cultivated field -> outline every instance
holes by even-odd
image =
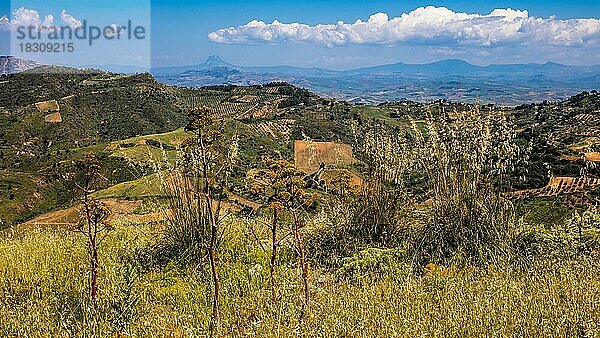
[[[294,143],[294,161],[299,170],[309,173],[316,171],[322,162],[326,165],[348,165],[354,163],[354,159],[352,155],[352,148],[348,145],[330,142],[301,141],[297,140]]]
[[[549,183],[545,187],[537,189],[531,189],[512,192],[509,195],[519,198],[544,197],[548,197],[555,196],[578,193],[597,189],[600,185],[600,179],[594,178],[572,177],[552,177]]]
[[[61,112],[56,112],[47,115],[44,117],[44,121],[48,123],[58,123],[62,122],[62,117],[60,113]]]
[[[59,104],[58,104],[56,100],[51,100],[49,101],[39,102],[35,104],[35,105],[39,112],[44,113],[52,112],[56,112],[60,110]]]

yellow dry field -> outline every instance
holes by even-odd
[[[60,123],[63,121],[62,118],[61,114],[59,112],[55,112],[47,115],[44,117],[44,121],[47,123]]]
[[[80,206],[74,206],[66,209],[50,212],[39,216],[23,224],[24,227],[31,226],[74,226],[79,221],[79,210]],[[127,201],[112,199],[108,199],[101,202],[109,209],[111,214],[108,220],[110,221],[118,219],[128,218],[137,218],[134,216],[144,216],[142,215],[133,215],[134,210],[140,208],[142,204],[142,200],[134,201]],[[133,219],[126,219],[130,221]]]
[[[51,101],[47,101],[39,102],[35,104],[38,111],[42,113],[55,112],[60,110],[59,103],[55,100],[49,100]]]
[[[591,153],[586,153],[585,156],[586,161],[595,162],[600,162],[600,152],[589,152]]]
[[[327,166],[344,165],[354,164],[354,161],[352,147],[344,144],[333,142],[312,142],[300,141],[296,140],[294,144],[294,157],[297,168],[307,173],[311,173],[319,169],[320,164],[323,163]]]
[[[585,153],[583,157],[584,157],[586,161],[593,162],[600,162],[600,152],[587,152],[589,153]],[[572,161],[578,161],[582,159],[582,156],[566,155],[561,155],[560,158],[565,160]]]
[[[560,158],[565,160],[572,161],[576,161],[581,160],[581,157],[572,155],[561,155]]]
[[[168,210],[160,210],[156,208],[140,214],[138,211],[143,208],[144,202],[141,200],[126,200],[111,198],[101,200],[102,204],[107,207],[110,212],[107,222],[112,225],[116,222],[127,223],[133,225],[145,224],[163,221]],[[66,209],[54,211],[41,215],[18,226],[23,229],[34,229],[47,228],[51,229],[62,228],[73,228],[79,221],[79,211],[83,205],[77,205]],[[248,207],[256,210],[260,205],[238,196],[232,195],[228,201],[221,204],[221,208],[225,211],[233,211],[237,212],[241,211],[243,207]]]

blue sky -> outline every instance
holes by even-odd
[[[152,64],[156,66],[179,65],[201,63],[210,55],[218,55],[232,63],[242,65],[269,65],[284,64],[310,67],[314,66],[341,69],[397,62],[422,63],[451,58],[460,58],[476,64],[543,62],[552,61],[570,64],[600,64],[600,7],[600,1],[391,1],[164,1],[135,0],[131,1],[45,0],[13,1],[0,0],[0,17],[21,6],[38,11],[41,17],[51,13],[59,25],[62,10],[80,20],[94,21],[99,25],[121,24],[129,19],[151,27],[147,43],[109,43],[102,40],[95,48],[67,57],[73,63]],[[498,12],[490,17],[492,10],[509,8],[526,12]],[[45,56],[49,60],[64,60],[65,55]],[[435,6],[421,11],[414,10],[428,6]],[[393,19],[407,15],[405,20]],[[259,23],[247,25],[254,20]]]

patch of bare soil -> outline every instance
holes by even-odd
[[[60,123],[63,121],[60,112],[56,112],[47,115],[44,117],[44,121],[47,123]]]
[[[25,227],[32,226],[56,226],[73,227],[79,222],[79,210],[81,206],[77,205],[66,209],[50,212],[39,216],[20,225]],[[125,220],[138,208],[142,205],[142,201],[127,201],[112,199],[102,200],[111,213],[107,221]],[[135,216],[143,216],[141,215],[132,215]]]
[[[50,101],[45,101],[36,103],[35,105],[39,112],[44,113],[61,111],[58,102],[55,100],[48,100]]]
[[[333,142],[309,142],[296,140],[294,144],[294,158],[297,168],[307,173],[312,173],[319,169],[320,164],[323,163],[327,166],[336,165],[348,165],[354,163],[352,147],[345,144]]]

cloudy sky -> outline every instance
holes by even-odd
[[[151,26],[151,44],[114,43],[105,41],[82,56],[71,56],[74,62],[128,64],[151,61],[154,66],[177,65],[201,63],[210,55],[218,55],[227,61],[241,65],[269,65],[284,64],[310,67],[314,66],[342,69],[397,62],[422,63],[451,58],[459,58],[476,64],[546,62],[551,61],[569,64],[600,64],[600,1],[552,1],[379,1],[227,1],[152,1],[136,0],[128,2],[108,0],[101,3],[83,0],[33,1],[14,1],[0,8],[0,30],[8,31],[20,21],[42,25],[75,25],[84,20],[97,22],[101,25],[121,25],[129,19]],[[102,60],[91,60],[96,55],[102,55]]]

